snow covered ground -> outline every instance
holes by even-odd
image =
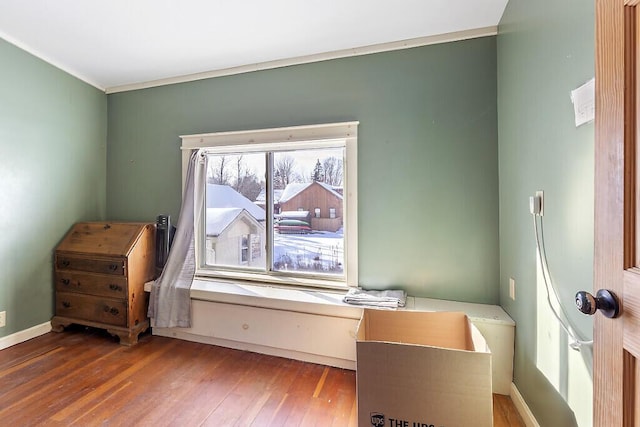
[[[274,233],[274,269],[279,270],[305,271],[339,275],[343,275],[344,253],[344,247],[343,232],[341,228],[338,232],[314,231],[308,234],[284,234]]]

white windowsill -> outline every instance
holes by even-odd
[[[213,279],[194,279],[191,290],[191,299],[197,300],[273,309],[345,318],[360,319],[363,307],[347,304],[342,301],[345,291],[308,290],[264,285],[254,285],[241,282],[222,281]],[[458,311],[466,313],[472,322],[476,321],[513,326],[515,323],[500,306],[494,305],[460,302],[423,298],[407,297],[406,306],[403,310],[418,311]],[[145,291],[149,292],[153,282],[146,282]]]
[[[362,312],[362,308],[341,302],[345,292],[339,292],[323,290],[309,290],[290,288],[291,289],[267,285],[254,285],[241,282],[224,281],[212,279],[194,279],[191,289],[191,299],[196,300],[265,308],[345,318],[360,319]],[[150,292],[153,282],[146,282],[145,291]]]

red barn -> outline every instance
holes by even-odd
[[[335,232],[341,228],[343,224],[343,196],[327,184],[319,182],[313,182],[309,183],[290,183],[284,190],[279,200],[280,209],[283,211],[308,211],[311,217],[311,228],[314,230]]]

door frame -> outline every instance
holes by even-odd
[[[595,81],[596,106],[595,113],[595,170],[594,239],[594,294],[599,289],[609,289],[619,296],[623,296],[625,256],[629,256],[629,240],[625,238],[625,224],[630,220],[625,210],[625,110],[625,81],[625,9],[623,0],[596,0]],[[598,313],[594,320],[594,349],[593,372],[594,394],[593,410],[595,426],[622,426],[624,421],[624,395],[625,353],[623,347],[623,338],[625,315],[623,305],[621,318],[609,319]]]

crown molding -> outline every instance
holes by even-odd
[[[150,81],[117,86],[106,88],[105,93],[110,94],[143,89],[174,84],[259,71],[342,58],[399,50],[476,38],[497,35],[498,31],[498,26],[490,26],[476,29],[423,37],[387,43],[371,45],[357,48],[346,49],[330,52],[246,65],[235,67],[161,79]]]

